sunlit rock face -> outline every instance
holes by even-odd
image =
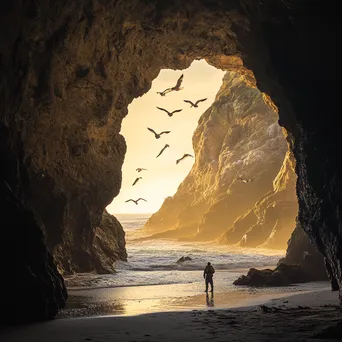
[[[42,236],[34,233],[38,226],[45,234],[47,246],[55,253],[59,249],[58,256],[70,257],[71,265],[80,266],[73,256],[73,250],[90,252],[104,209],[119,192],[121,183],[121,168],[126,148],[123,137],[119,134],[122,119],[127,113],[127,106],[135,98],[146,92],[161,68],[185,69],[196,58],[204,58],[214,66],[239,73],[247,78],[253,71],[259,89],[269,95],[279,110],[280,124],[286,128],[296,161],[297,191],[299,202],[299,221],[313,243],[326,258],[337,288],[342,286],[341,186],[342,172],[340,164],[340,127],[336,121],[339,116],[336,109],[336,33],[335,2],[313,2],[309,7],[301,2],[276,0],[259,1],[157,1],[151,2],[95,0],[82,2],[62,1],[47,2],[3,0],[0,21],[0,121],[3,132],[1,145],[5,158],[1,180],[6,182],[37,223],[33,226],[30,218],[9,199],[13,209],[11,215],[20,221],[25,234],[19,228],[12,237],[4,233],[4,244],[12,244],[15,237],[21,249],[26,244],[33,248],[42,241]],[[31,273],[22,273],[21,269],[48,271],[52,262],[44,249],[27,259],[24,252],[18,254],[17,265],[8,272],[12,288],[20,284],[30,284]],[[63,286],[54,287],[59,272],[54,271],[54,277],[47,277],[46,282],[32,282],[30,304],[41,302],[41,294],[45,292],[47,303],[56,295],[63,302]],[[45,306],[37,305],[41,317],[52,317],[59,305]],[[15,305],[23,306],[18,297],[12,296]],[[13,170],[8,160],[16,160]],[[5,198],[7,193],[1,189],[1,197]],[[10,308],[3,307],[6,313]]]
[[[251,86],[253,79],[246,83],[245,77],[229,71],[223,78],[223,83],[212,106],[202,115],[193,136],[193,143],[195,154],[195,162],[189,174],[182,183],[174,196],[167,199],[159,211],[150,218],[145,227],[149,232],[171,230],[157,236],[170,236],[209,240],[216,239],[229,230],[221,239],[222,243],[237,244],[248,247],[255,247],[261,245],[273,248],[285,248],[288,239],[294,228],[298,208],[295,190],[295,178],[293,158],[291,162],[285,137],[278,123],[278,115],[266,104],[262,95],[256,88]],[[240,178],[252,181],[245,184]]]
[[[294,170],[294,161],[289,150],[286,154],[280,169],[273,181],[273,189],[262,196],[255,204],[252,209],[248,210],[244,215],[239,217],[222,237],[221,241],[228,244],[237,243],[243,247],[254,247],[284,249],[286,248],[288,240],[296,224],[295,220],[298,213],[298,202],[295,191],[296,177]]]

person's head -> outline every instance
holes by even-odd
[[[212,263],[208,262],[207,265],[210,266],[211,264]]]

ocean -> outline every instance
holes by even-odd
[[[177,310],[202,309],[208,307],[232,307],[242,305],[258,298],[272,298],[282,296],[289,293],[329,288],[328,282],[316,282],[284,287],[268,288],[252,288],[233,285],[233,281],[253,267],[258,268],[274,267],[280,258],[284,256],[285,251],[279,250],[248,249],[210,243],[188,242],[180,242],[168,239],[158,240],[145,240],[141,239],[144,235],[141,229],[149,217],[148,214],[122,214],[116,216],[122,224],[126,234],[126,245],[128,256],[127,262],[119,261],[115,264],[116,273],[104,275],[89,273],[76,274],[65,278],[69,295],[67,306],[61,313],[60,317],[103,315],[131,315],[151,312]],[[209,260],[215,269],[214,282],[215,305],[212,298],[208,306],[208,297],[203,293],[204,289],[203,270]],[[176,261],[183,256],[188,256],[192,260],[181,263]]]
[[[116,274],[112,275],[78,274],[67,279],[68,288],[79,289],[85,287],[90,288],[116,287],[129,286],[179,284],[198,281],[197,274],[189,271],[202,271],[209,260],[216,270],[234,270],[258,267],[274,266],[284,254],[284,250],[270,250],[244,249],[231,246],[215,245],[210,243],[188,242],[180,242],[169,239],[157,240],[141,240],[144,235],[141,229],[150,216],[149,214],[120,214],[116,216],[121,223],[126,233],[126,247],[128,255],[127,262],[119,261],[115,263]],[[189,257],[193,260],[180,263],[176,261],[183,256]]]

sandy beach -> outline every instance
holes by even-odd
[[[95,342],[118,341],[125,342],[190,341],[276,341],[317,341],[330,336],[330,341],[337,341],[342,339],[341,330],[341,310],[338,304],[338,293],[328,290],[312,291],[266,300],[263,305],[260,302],[254,305],[237,308],[224,309],[215,307],[199,310],[153,313],[149,314],[128,316],[105,316],[74,318],[60,318],[51,321],[2,330],[0,336],[2,342],[66,342],[91,341]],[[333,331],[324,331],[329,327],[338,325],[340,326]]]

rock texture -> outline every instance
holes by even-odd
[[[212,240],[229,230],[221,239],[222,243],[234,244],[238,243],[242,246],[255,247],[260,245],[273,248],[284,248],[294,228],[298,207],[295,189],[296,177],[294,171],[294,163],[288,148],[282,129],[277,123],[278,115],[266,104],[262,94],[254,86],[254,79],[232,72],[227,72],[223,79],[223,83],[212,106],[202,115],[193,136],[193,143],[196,160],[189,174],[184,180],[173,197],[167,198],[158,212],[151,216],[144,228],[151,233],[166,231],[152,236],[161,237],[161,236]],[[248,183],[243,183],[240,178],[253,180]]]
[[[2,167],[0,171],[1,180],[0,184],[1,228],[1,237],[2,247],[0,251],[2,279],[0,287],[3,297],[3,306],[4,313],[0,326],[9,323],[19,323],[53,318],[64,305],[67,298],[67,293],[63,279],[57,270],[51,254],[47,249],[41,229],[32,213],[14,193],[12,181],[19,171],[17,159],[13,158],[13,154],[9,152],[12,148],[5,143],[7,137],[6,132],[0,123],[0,159]]]
[[[299,265],[290,265],[281,263],[273,270],[269,269],[259,270],[252,268],[249,270],[247,276],[243,275],[233,282],[234,285],[243,285],[256,287],[260,287],[264,286],[268,287],[281,286],[286,286],[297,283],[304,283],[315,279],[311,279],[309,275],[305,272],[304,268]]]
[[[286,154],[279,172],[273,181],[273,189],[267,193],[259,200],[255,203],[254,207],[234,222],[232,226],[222,238],[222,243],[237,243],[243,247],[254,247],[267,248],[286,249],[287,243],[296,224],[296,217],[298,213],[298,202],[295,189],[296,177],[294,170],[295,165],[292,154],[288,151]]]
[[[302,267],[312,280],[327,280],[329,275],[328,270],[325,266],[325,262],[323,257],[321,253],[317,251],[317,250],[310,241],[307,235],[304,231],[299,222],[298,221],[296,227],[291,236],[288,242],[288,245],[285,257],[280,260],[279,263],[294,264],[300,265]],[[332,289],[336,289],[336,285],[333,284],[333,277],[332,279]]]
[[[115,273],[114,262],[118,260],[127,261],[127,255],[125,247],[125,233],[119,221],[105,210],[102,216],[100,223],[93,228],[93,237],[88,248],[79,249],[75,247],[70,248],[68,254],[64,245],[57,247],[55,254],[55,258],[57,265],[62,273],[84,272],[111,273]]]
[[[41,235],[34,233],[38,226],[45,232],[47,245],[54,253],[71,256],[74,249],[89,251],[104,209],[119,192],[125,148],[124,138],[119,134],[122,119],[127,113],[127,105],[136,97],[146,92],[161,68],[185,68],[196,58],[205,58],[216,67],[237,72],[247,78],[253,71],[259,89],[267,94],[279,110],[280,124],[286,128],[296,162],[297,190],[299,201],[299,222],[314,244],[325,257],[335,284],[342,286],[341,187],[340,144],[336,105],[336,2],[327,0],[311,3],[289,0],[237,1],[203,0],[182,2],[174,0],[145,2],[133,0],[122,1],[94,0],[75,2],[65,0],[50,2],[4,0],[1,5],[0,19],[0,122],[3,132],[1,146],[6,157],[3,164],[7,170],[1,176],[28,211],[16,207],[14,198],[9,199],[12,217],[25,225],[25,229],[15,231],[17,246],[24,246],[28,235],[30,248],[36,252],[42,244]],[[58,277],[57,273],[44,283],[36,282],[32,287],[30,303],[41,303],[43,292],[52,303],[57,298],[63,298],[63,286],[56,287],[56,297],[50,290]],[[21,276],[13,285],[30,283],[30,274],[22,272],[28,260],[19,252],[15,267]],[[45,252],[30,259],[30,269],[37,267],[44,273],[49,269]],[[59,306],[36,306],[40,317],[51,317]],[[6,198],[6,191],[1,189],[1,198]],[[37,225],[26,214],[36,218]],[[14,306],[19,299],[13,296]],[[4,312],[10,311],[9,307],[3,307]]]

